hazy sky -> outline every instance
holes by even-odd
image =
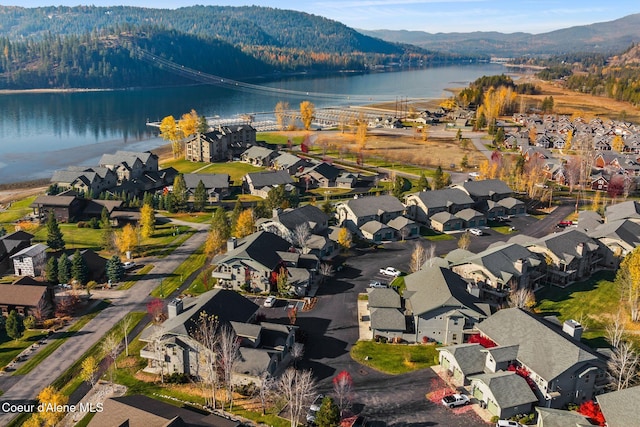
[[[175,8],[197,4],[238,6],[245,5],[255,5],[296,10],[322,16],[339,21],[351,27],[366,29],[420,30],[434,33],[441,32],[497,31],[509,33],[521,31],[532,33],[539,33],[572,26],[613,20],[631,14],[640,12],[640,2],[636,0],[579,0],[389,0],[275,0],[263,1],[223,0],[217,1],[205,0],[25,0],[10,4],[28,7],[59,5],[74,6],[81,4],[100,6],[126,5],[156,8]]]

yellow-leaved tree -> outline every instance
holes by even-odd
[[[139,241],[138,230],[131,225],[132,224],[128,224],[123,227],[121,231],[115,233],[115,245],[122,254],[129,254],[135,251],[139,245]]]
[[[254,214],[253,209],[246,209],[241,212],[238,218],[235,226],[234,235],[238,238],[242,238],[248,236],[254,232],[255,224],[255,218]]]
[[[192,109],[189,113],[184,113],[178,123],[178,126],[183,137],[195,134],[198,130],[200,119],[197,114],[196,110]]]
[[[343,249],[343,250],[347,251],[351,248],[352,242],[352,235],[350,231],[345,227],[343,227],[339,230],[338,237],[338,243]]]
[[[38,399],[43,410],[36,415],[41,421],[42,425],[47,426],[54,426],[64,417],[65,412],[59,410],[61,406],[66,404],[68,401],[68,397],[58,391],[52,386],[48,386],[38,394]]]
[[[155,228],[155,216],[153,208],[150,204],[147,203],[142,206],[140,210],[140,233],[143,238],[148,238],[152,236],[154,232]]]
[[[616,283],[619,287],[622,299],[627,301],[629,311],[632,322],[640,322],[640,248],[636,248],[624,258],[620,265],[616,278]]]
[[[619,153],[623,153],[625,145],[623,139],[620,135],[616,135],[613,139],[611,145],[613,149]]]
[[[300,110],[301,118],[303,125],[306,130],[309,130],[313,121],[315,118],[315,108],[314,104],[309,101],[304,101],[300,103]]]
[[[178,158],[182,152],[181,139],[184,137],[174,117],[170,115],[163,118],[160,124],[160,136],[165,140],[170,141],[172,147],[172,151],[174,158]]]
[[[216,255],[224,250],[227,240],[222,229],[216,228],[212,228],[209,232],[206,239],[204,251],[206,256],[210,258]]]
[[[279,101],[275,107],[275,116],[277,125],[280,130],[285,130],[287,126],[286,119],[286,113],[289,108],[288,102],[283,101]]]

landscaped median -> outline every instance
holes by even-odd
[[[351,355],[353,359],[362,364],[387,374],[402,374],[426,368],[438,364],[438,354],[435,344],[400,344],[380,343],[373,341],[359,341],[351,348]]]
[[[191,274],[197,273],[205,264],[206,260],[206,256],[204,253],[204,245],[202,245],[181,264],[174,271],[170,276],[162,280],[159,286],[154,289],[151,293],[152,296],[159,298],[165,298],[169,296],[181,286],[189,278]]]

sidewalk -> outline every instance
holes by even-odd
[[[362,300],[358,299],[357,304],[358,317],[359,331],[359,341],[369,340],[373,340],[373,333],[371,329],[371,323],[369,313],[368,304],[368,300]],[[365,294],[358,294],[361,295],[367,295]]]

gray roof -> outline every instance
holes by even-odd
[[[287,228],[293,232],[297,226],[308,222],[312,231],[317,225],[328,224],[329,216],[316,206],[310,205],[305,205],[300,207],[282,212],[277,215],[277,220]]]
[[[397,230],[401,230],[401,229],[410,225],[415,224],[415,221],[412,220],[403,216],[399,216],[387,222],[387,225]]]
[[[233,329],[237,336],[251,338],[255,339],[260,336],[261,329],[262,329],[260,325],[253,324],[242,322],[231,321],[230,323]]]
[[[519,277],[523,274],[516,268],[516,263],[521,259],[527,260],[528,264],[535,267],[541,263],[540,257],[521,245],[511,243],[490,248],[466,259],[461,259],[451,265],[474,264],[484,267],[496,277],[506,283],[513,277]]]
[[[183,176],[187,189],[195,189],[200,181],[202,181],[204,185],[206,190],[213,189],[229,188],[230,184],[230,178],[228,174],[200,174],[190,173],[188,174],[184,174]]]
[[[504,182],[498,179],[486,179],[488,180],[468,181],[456,186],[463,189],[473,198],[486,197],[490,197],[496,194],[501,195],[509,195],[513,193],[513,190]]]
[[[518,345],[512,345],[510,346],[500,346],[489,348],[487,348],[483,351],[490,354],[494,361],[498,363],[503,362],[516,361],[519,347]]]
[[[247,181],[251,182],[255,188],[259,188],[269,186],[292,184],[294,182],[290,175],[286,171],[280,170],[278,171],[266,171],[250,173],[246,174]]]
[[[594,229],[603,223],[603,219],[597,212],[593,211],[580,211],[578,217],[578,228],[587,231],[593,230]]]
[[[56,195],[52,196],[48,195],[40,195],[29,205],[30,207],[47,206],[52,206],[67,207],[71,205],[78,198],[74,195],[70,196],[60,195]]]
[[[637,386],[603,394],[596,397],[606,421],[608,427],[625,427],[638,425],[640,418],[640,405],[637,404],[640,400],[640,386]]]
[[[507,371],[478,375],[474,375],[469,379],[480,381],[486,384],[490,390],[496,402],[500,408],[504,409],[536,402],[538,402],[538,398],[534,394],[524,378],[514,372]]]
[[[400,296],[394,289],[390,288],[370,288],[368,294],[368,304],[370,308],[401,308],[401,301]]]
[[[579,244],[584,244],[587,249],[591,251],[597,250],[599,246],[597,242],[582,231],[574,228],[571,228],[561,232],[548,235],[536,241],[534,245],[544,247],[566,263],[571,263],[574,259],[582,257],[577,250]]]
[[[222,264],[232,262],[235,260],[250,260],[254,261],[265,268],[266,270],[273,271],[281,261],[281,257],[277,252],[288,252],[291,246],[289,242],[273,233],[261,231],[252,234],[238,241],[236,248],[219,257],[214,258],[212,264]]]
[[[600,363],[599,358],[584,346],[575,341],[555,327],[533,314],[517,308],[507,308],[499,311],[482,322],[476,325],[477,329],[498,345],[502,346],[519,345],[518,360],[546,380],[550,381],[579,364],[586,363]]]
[[[388,229],[392,228],[376,220],[372,220],[367,222],[360,227],[361,230],[368,233],[372,234],[372,235],[380,231],[381,230]]]
[[[589,236],[597,239],[604,238],[608,238],[620,240],[632,247],[640,246],[640,224],[630,220],[617,220],[600,225],[588,233]]]
[[[17,231],[0,237],[0,255],[7,253],[11,253],[15,249],[21,245],[31,242],[34,237],[32,234],[22,231]]]
[[[301,158],[290,153],[285,152],[280,154],[280,155],[273,159],[273,164],[278,166],[278,167],[287,169],[294,166],[298,163],[303,162],[307,162]]]
[[[406,327],[406,323],[405,316],[397,309],[380,307],[382,308],[374,308],[370,310],[371,327],[373,330],[386,331],[405,331]]]
[[[299,175],[303,175],[311,173],[315,173],[320,175],[325,178],[331,181],[335,180],[344,170],[326,162],[321,162],[310,167],[304,169]]]
[[[10,257],[12,259],[20,257],[33,257],[42,253],[46,251],[47,246],[41,243],[37,243],[21,250]]]
[[[486,216],[485,215],[475,210],[470,208],[467,208],[455,213],[455,216],[466,221],[468,221],[475,218],[480,217],[484,218]]]
[[[390,195],[379,195],[381,196],[376,196],[358,197],[360,198],[350,200],[344,203],[357,217],[361,217],[373,215],[380,215],[384,213],[395,212],[401,212],[405,210],[405,206],[395,197]]]
[[[256,377],[260,377],[267,369],[270,363],[272,356],[271,352],[264,349],[260,349],[247,347],[241,347],[239,350],[239,357],[233,368],[235,372]]]
[[[440,212],[435,214],[430,217],[430,220],[437,223],[444,224],[452,220],[460,220],[460,218],[458,218],[452,214],[448,212]]]
[[[457,248],[448,253],[444,258],[448,262],[446,263],[454,264],[458,262],[476,255],[476,254],[470,251],[463,249]]]
[[[265,147],[257,146],[252,146],[242,153],[242,156],[245,156],[249,158],[265,158],[271,156],[274,152],[274,150],[269,149]]]
[[[414,196],[420,199],[423,204],[429,209],[441,207],[448,207],[452,205],[464,205],[468,204],[472,205],[474,202],[469,195],[460,189],[448,188],[449,189],[444,189],[432,191],[424,191],[410,194],[410,196]]]
[[[473,310],[481,315],[489,315],[490,313],[486,311],[483,306],[478,305],[481,301],[466,291],[466,283],[459,275],[448,269],[437,266],[433,267],[427,267],[409,275],[405,276],[405,281],[406,289],[414,292],[409,299],[413,314],[419,316],[440,307],[463,308],[467,308]]]
[[[498,204],[508,209],[511,209],[517,206],[524,206],[524,202],[521,201],[513,197],[507,197],[498,201]]]
[[[535,407],[535,409],[538,413],[538,427],[573,427],[592,426],[587,417],[584,416],[576,412],[564,410],[540,407]]]
[[[222,289],[214,289],[199,296],[192,304],[185,306],[183,312],[172,318],[167,319],[161,326],[163,335],[169,334],[187,336],[191,336],[194,332],[201,312],[205,312],[216,316],[221,323],[232,322],[246,322],[250,320],[258,309],[260,307],[235,291]],[[154,334],[153,328],[146,328],[142,335],[142,338],[148,338]]]
[[[152,156],[156,156],[150,152],[138,152],[122,151],[118,150],[115,154],[104,154],[101,158],[99,162],[99,166],[112,165],[116,165],[121,163],[125,163],[130,166],[134,164],[136,159],[140,159],[143,164],[146,164]]]
[[[640,202],[636,201],[628,201],[613,205],[607,207],[605,211],[605,215],[607,222],[613,221],[621,219],[634,218],[640,218]]]
[[[482,351],[483,347],[479,344],[473,343],[471,344],[461,344],[437,348],[440,351],[446,351],[453,355],[462,372],[465,376],[482,373],[484,369],[486,360],[486,354]]]

